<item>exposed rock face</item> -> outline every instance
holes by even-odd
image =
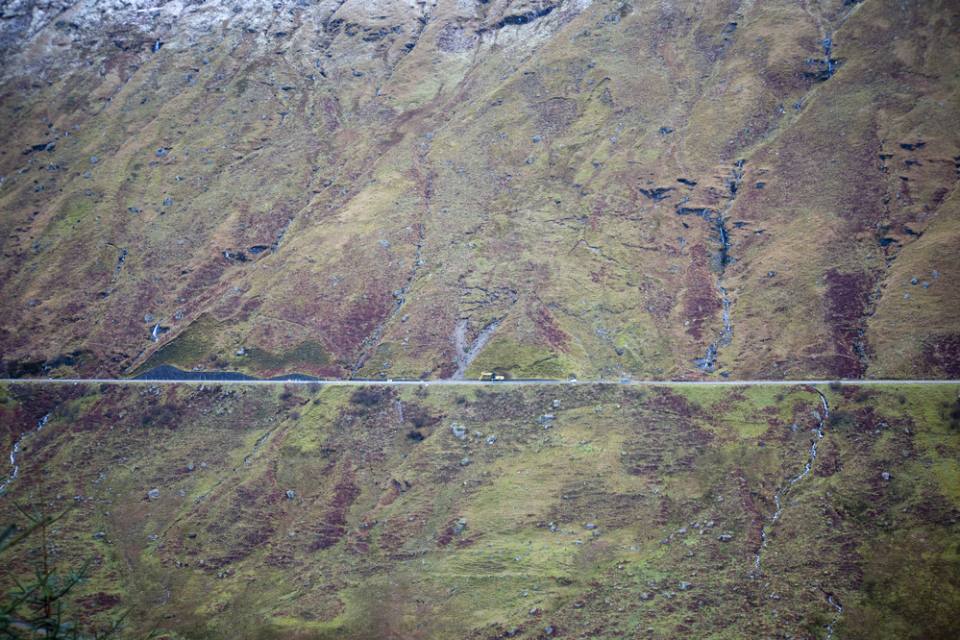
[[[701,376],[770,377],[941,375],[960,368],[942,336],[951,336],[960,288],[958,197],[959,135],[956,5],[770,1],[719,5],[591,0],[170,2],[80,0],[6,3],[0,12],[0,315],[3,375],[122,375],[160,364],[268,375],[291,371],[330,376],[474,376],[487,369],[519,377]],[[677,211],[717,211],[707,224]],[[836,274],[856,278],[854,299]]]

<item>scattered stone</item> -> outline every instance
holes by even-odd
[[[769,270],[766,274],[768,278],[772,278],[776,276],[777,274],[777,272],[773,270]]]
[[[288,500],[294,500],[296,496],[296,492],[293,490],[290,489],[286,490],[285,494]]]
[[[678,587],[680,591],[687,591],[691,589],[693,585],[690,583],[685,581],[681,581]]]
[[[226,250],[222,252],[225,259],[238,262],[247,262],[247,257],[244,251],[235,251]]]
[[[464,518],[459,518],[452,528],[453,533],[456,535],[460,535],[467,527],[467,520]]]
[[[148,499],[153,500],[159,499],[160,495],[160,490],[157,488],[153,488],[148,491],[147,494]]]
[[[919,281],[917,277],[912,277],[910,281],[911,286],[912,285],[914,285],[918,284]]]
[[[730,534],[722,534],[717,537],[718,541],[723,542],[728,542],[732,540],[733,536]]]
[[[889,481],[893,478],[891,473],[887,471],[883,471],[881,474],[881,478],[885,481]]]
[[[544,632],[546,636],[552,636],[556,635],[556,628],[551,625],[549,625],[544,628]]]
[[[921,281],[921,285],[924,289],[928,289],[930,287],[930,283],[927,281],[923,281],[922,283]]]
[[[141,213],[142,211],[140,208],[131,206],[132,207],[128,207],[128,212],[135,215]]]
[[[558,399],[554,399],[552,402],[552,407],[555,409],[559,409],[561,406],[561,401]]]
[[[460,461],[460,465],[463,466],[467,466],[471,464],[471,460],[469,457],[465,456]]]
[[[154,315],[147,313],[149,314],[145,314],[143,319],[144,323],[151,323],[155,322],[156,319]]]
[[[99,162],[99,158],[96,156],[91,156],[90,159],[90,163],[95,165],[96,164]]]
[[[653,599],[655,595],[649,592],[642,592],[639,596],[642,601],[649,601]]]
[[[529,611],[529,615],[532,616],[539,616],[542,612],[541,608],[535,607],[537,608],[531,608]]]
[[[589,522],[585,524],[585,528],[588,530],[593,530],[597,528],[596,524],[592,522]]]
[[[164,207],[168,207],[173,205],[174,201],[171,197],[165,197],[162,203]]]
[[[240,357],[245,356],[247,352],[243,346],[242,346],[236,350],[235,354]]]
[[[105,538],[106,537],[106,533],[102,531],[97,531],[99,532],[94,533],[92,537],[96,540],[101,540]]]
[[[169,152],[170,148],[158,148],[155,153],[156,157],[161,158],[167,156]]]
[[[666,135],[671,133],[675,130],[673,128],[666,126],[662,126],[659,130],[660,135]]]
[[[466,440],[467,436],[467,430],[464,426],[454,422],[451,426],[451,431],[454,437],[460,440]]]
[[[538,422],[542,425],[546,425],[555,420],[555,414],[544,414],[538,417]]]
[[[539,135],[534,135],[531,140],[532,140],[533,143],[539,143],[542,141],[542,137]]]
[[[497,439],[496,435],[491,435],[487,437],[485,441],[487,445],[492,445],[496,443]]]

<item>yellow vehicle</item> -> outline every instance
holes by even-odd
[[[501,381],[505,380],[505,376],[498,374],[494,372],[481,372],[479,379],[481,381]]]

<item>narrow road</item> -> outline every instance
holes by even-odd
[[[477,386],[508,387],[525,386],[594,385],[668,387],[718,386],[723,387],[754,386],[824,386],[828,385],[857,386],[940,385],[960,385],[960,380],[930,379],[778,380],[699,380],[691,381],[615,379],[579,380],[537,379],[516,379],[496,381],[438,379],[430,380],[398,379],[377,380],[371,379],[340,379],[318,380],[297,378],[285,379],[220,379],[212,378],[167,379],[81,378],[0,378],[0,385],[21,384],[49,384],[68,385],[91,384],[142,385],[188,385],[207,384],[230,385],[293,385],[316,386],[419,386],[428,387],[451,386]]]

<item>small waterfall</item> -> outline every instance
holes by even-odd
[[[19,476],[20,468],[19,459],[23,441],[30,432],[24,432],[16,441],[9,455],[11,470],[6,479],[0,485],[0,495],[6,492],[7,487]],[[47,413],[37,423],[34,432],[39,432],[49,421],[51,414]]]

